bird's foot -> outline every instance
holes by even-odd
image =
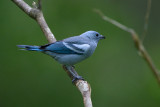
[[[78,80],[83,80],[85,79],[81,76],[75,76],[74,78],[73,76],[72,83],[74,83]]]
[[[73,65],[72,66],[75,70],[75,66]]]

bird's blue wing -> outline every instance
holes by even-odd
[[[80,45],[72,43],[67,43],[62,41],[58,41],[60,42],[57,42],[50,44],[42,46],[39,48],[45,51],[48,51],[60,54],[76,54],[80,55],[84,54],[84,53],[86,50],[82,48],[83,47],[81,46],[85,44],[79,44]]]

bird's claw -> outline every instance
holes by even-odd
[[[73,76],[72,83],[74,83],[78,80],[83,80],[85,79],[81,76],[75,76],[74,78]]]

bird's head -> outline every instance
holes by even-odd
[[[91,40],[93,40],[97,42],[102,39],[105,39],[105,37],[97,32],[95,31],[88,31],[82,34],[81,35],[81,36],[89,38]]]

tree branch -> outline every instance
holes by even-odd
[[[43,16],[43,15],[42,11],[35,6],[35,1],[33,4],[33,8],[31,7],[26,3],[22,0],[12,0],[19,8],[23,10],[26,14],[32,18],[37,21],[37,22],[40,26],[40,27],[47,39],[49,43],[52,43],[56,41],[56,39],[48,26]],[[37,7],[41,7],[40,5]],[[39,1],[40,3],[40,0]]]
[[[88,81],[78,80],[74,82],[74,86],[75,84],[81,93],[83,97],[84,107],[92,107],[91,94],[91,88],[89,84],[89,83],[86,82]],[[68,76],[72,79],[70,80],[73,80],[73,75],[68,71],[67,67],[63,65],[63,69],[67,72]],[[71,69],[73,73],[77,76],[79,76],[73,67]]]
[[[36,20],[36,21],[39,25],[45,36],[49,43],[53,43],[56,42],[56,39],[48,26],[44,18],[43,13],[41,10],[42,6],[41,5],[41,0],[38,0],[38,7],[37,5],[34,1],[33,3],[33,7],[30,7],[27,3],[22,0],[10,0],[13,2],[21,9],[29,16],[35,20]],[[86,82],[88,81],[78,80],[74,83],[77,88],[78,88],[81,93],[83,97],[84,105],[86,107],[92,107],[91,94],[91,88],[89,84]],[[72,80],[73,78],[67,68],[63,67],[64,69],[67,73]],[[73,68],[72,68],[73,70],[75,69]]]
[[[96,9],[94,9],[95,12],[99,14],[102,18],[104,20],[112,24],[125,31],[130,33],[137,49],[140,53],[140,54],[145,60],[151,69],[157,80],[160,85],[160,73],[158,69],[156,67],[150,56],[146,50],[145,49],[145,48],[140,40],[138,35],[133,29],[126,26],[122,24],[117,21],[112,19],[107,16],[104,15],[100,10]]]

